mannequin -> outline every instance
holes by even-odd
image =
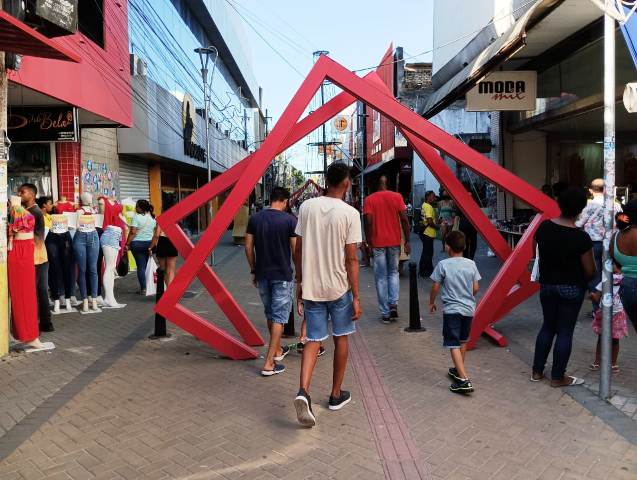
[[[53,314],[69,313],[75,311],[71,304],[71,297],[73,292],[74,278],[73,246],[68,224],[68,217],[62,214],[54,214],[51,216],[52,224],[45,242],[49,258],[50,266],[50,287],[54,305]],[[60,305],[64,305],[65,309],[60,309]]]
[[[100,240],[105,261],[105,265],[103,277],[104,293],[104,308],[122,308],[126,306],[125,304],[118,304],[114,296],[114,279],[116,275],[116,271],[118,256],[120,249],[120,243],[123,236],[123,232],[121,228],[115,225],[108,225],[104,230]]]
[[[35,218],[22,206],[20,197],[12,196],[11,201],[8,250],[8,278],[13,317],[12,326],[12,333],[15,338],[24,344],[26,352],[52,350],[56,346],[51,342],[43,342],[39,341],[38,316],[36,294],[34,255],[34,238]]]
[[[66,196],[62,195],[61,195],[55,205],[56,213],[61,214],[65,212],[71,212],[69,213],[75,212],[76,209],[74,204],[71,202],[67,201],[67,200]]]
[[[76,261],[79,268],[78,282],[82,299],[82,303],[81,314],[93,313],[100,312],[97,302],[98,286],[98,273],[99,239],[95,223],[95,209],[91,206],[93,198],[91,194],[85,192],[81,196],[81,206],[78,210],[78,217],[77,230],[73,239],[73,249]]]
[[[127,225],[126,220],[123,214],[123,205],[117,201],[114,197],[109,197],[101,196],[98,200],[100,211],[104,216],[103,224],[103,228],[106,229],[111,225],[119,227],[122,231],[122,235],[119,243],[120,249],[118,252],[117,262],[119,260],[126,244],[126,236],[124,235]]]

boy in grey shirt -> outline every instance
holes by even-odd
[[[440,292],[443,304],[443,346],[450,349],[451,357],[455,367],[449,369],[448,374],[453,380],[449,390],[456,393],[472,393],[474,389],[466,373],[464,363],[466,352],[466,344],[468,340],[476,305],[475,296],[479,289],[479,281],[481,277],[474,261],[463,257],[466,242],[464,233],[458,231],[453,231],[446,237],[446,248],[449,258],[439,262],[431,276],[433,283],[430,295],[430,313],[437,311],[436,298]]]

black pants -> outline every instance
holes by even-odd
[[[632,323],[636,332],[637,332],[637,278],[627,277],[624,276],[620,287],[620,295],[625,311]]]
[[[586,289],[573,285],[541,285],[540,297],[543,313],[543,323],[536,340],[533,371],[537,373],[543,373],[551,347],[553,347],[553,362],[551,376],[552,380],[561,380],[564,376],[572,349],[572,338],[578,315],[582,305]]]
[[[419,275],[424,277],[428,277],[432,274],[434,269],[433,265],[434,243],[435,239],[424,234],[419,234],[421,240],[423,245],[419,263]]]
[[[477,248],[477,230],[470,224],[461,229],[465,236],[466,245],[463,253],[463,257],[473,260],[475,256]]]
[[[48,283],[53,300],[57,300],[62,296],[68,299],[73,295],[74,277],[74,262],[72,240],[69,232],[58,234],[49,231],[45,241],[49,262]]]
[[[51,315],[48,294],[48,276],[49,262],[35,266],[36,274],[36,293],[38,309],[39,324],[41,329],[51,327]]]

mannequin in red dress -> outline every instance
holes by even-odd
[[[34,256],[34,238],[35,218],[25,209],[21,205],[21,197],[11,197],[8,253],[8,279],[12,310],[12,333],[15,339],[23,343],[26,352],[50,350],[56,347],[52,342],[41,342],[39,338],[38,315],[36,295]]]

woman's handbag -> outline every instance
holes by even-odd
[[[127,252],[124,252],[121,256],[120,260],[117,265],[116,269],[118,277],[125,277],[129,272],[129,267],[128,256]]]

